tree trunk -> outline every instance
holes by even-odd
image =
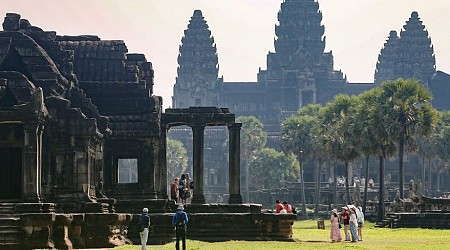
[[[305,188],[304,183],[304,170],[302,162],[302,156],[299,156],[298,158],[300,166],[300,172],[301,190],[302,210],[302,218],[303,220],[307,220],[308,218],[308,216],[306,208]]]
[[[348,175],[349,169],[349,162],[347,161],[345,161],[345,178],[346,178],[345,182],[346,188],[345,186],[346,190],[346,200],[347,204],[352,204],[351,198],[350,195],[348,177],[350,176]]]
[[[333,170],[334,186],[334,208],[337,208],[338,199],[337,186],[337,167],[335,163],[334,162]]]
[[[316,183],[315,202],[315,211],[314,215],[315,219],[318,219],[319,217],[319,208],[320,192],[320,188],[321,182],[320,177],[322,166],[322,161],[320,158],[318,161],[318,165],[316,169],[315,178]]]
[[[365,174],[364,194],[363,204],[362,208],[364,213],[366,211],[367,199],[368,186],[369,174],[369,155],[366,156]]]
[[[379,194],[378,213],[378,221],[382,221],[384,218],[384,212],[385,210],[384,203],[385,197],[384,199],[385,187],[384,183],[385,167],[384,163],[385,164],[384,160],[385,160],[383,156],[380,156],[379,161],[379,175],[380,173],[379,180]]]
[[[399,152],[398,156],[399,160],[399,182],[400,198],[403,199],[404,197],[404,163],[403,159],[404,153],[404,137],[403,133],[400,137],[399,144]]]
[[[421,183],[422,181],[421,190],[420,189],[421,193],[421,194],[425,194],[425,189],[426,177],[425,179],[426,174],[425,157],[422,157],[422,174]]]
[[[432,174],[431,168],[432,170],[432,164],[433,164],[431,160],[429,161],[428,172],[428,194],[431,198],[432,194],[432,182],[431,184],[432,179],[431,172]]]

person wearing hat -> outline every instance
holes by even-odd
[[[339,215],[337,209],[332,209],[332,213],[330,218],[331,224],[330,238],[332,242],[337,242],[342,240],[342,239],[339,226]]]
[[[150,224],[150,217],[148,214],[148,208],[143,208],[142,213],[139,218],[140,232],[139,231],[141,242],[141,250],[145,250],[148,239],[149,228]]]
[[[342,206],[342,221],[344,226],[345,240],[346,241],[350,241],[350,234],[349,229],[350,231],[349,222],[350,216],[348,207],[344,206],[343,208]]]
[[[352,240],[352,242],[357,242],[358,240],[357,225],[358,227],[356,211],[357,208],[353,207],[351,207],[350,212],[350,228]]]
[[[358,240],[361,241],[362,241],[362,230],[364,222],[364,214],[361,206],[359,206],[358,209],[360,212],[358,216],[357,215],[358,227]]]
[[[182,249],[185,250],[186,248],[186,227],[188,223],[188,218],[187,214],[182,210],[184,210],[184,206],[180,204],[177,209],[177,211],[174,215],[172,221],[172,225],[175,226],[176,240],[176,250],[180,250],[179,242],[181,238],[182,241]]]

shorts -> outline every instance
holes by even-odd
[[[358,223],[358,228],[362,228],[363,227],[363,223],[359,222]]]

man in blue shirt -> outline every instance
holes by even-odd
[[[187,249],[186,248],[186,226],[188,222],[188,218],[187,214],[182,210],[184,210],[184,206],[183,205],[179,205],[177,209],[178,210],[174,215],[172,221],[172,225],[175,226],[176,238],[176,250],[179,250],[179,243],[180,239],[182,240],[183,250]]]

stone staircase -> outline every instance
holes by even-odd
[[[22,231],[20,221],[20,217],[15,214],[15,203],[0,203],[0,249],[4,250],[15,249],[20,249],[20,244],[22,237]]]
[[[375,224],[375,227],[386,228],[394,228],[397,226],[397,222],[398,222],[400,218],[399,214],[395,213],[387,213],[385,218],[381,221],[380,221]]]

